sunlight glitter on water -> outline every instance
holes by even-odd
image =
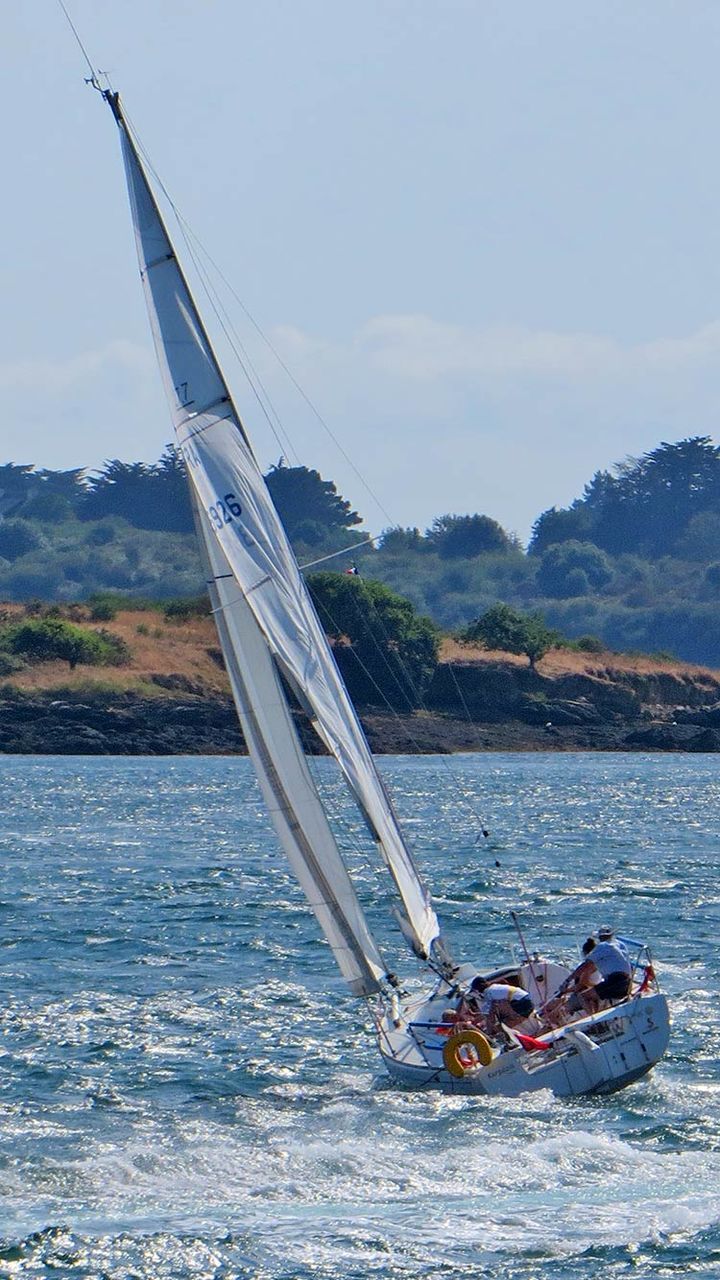
[[[604,919],[653,941],[664,985],[676,999],[669,1057],[649,1079],[613,1098],[562,1103],[544,1094],[493,1102],[397,1092],[381,1074],[363,1010],[347,995],[265,823],[246,760],[6,760],[0,843],[6,884],[0,963],[7,997],[0,1027],[0,1159],[3,1213],[0,1274],[47,1277],[296,1280],[306,1277],[489,1277],[493,1280],[587,1280],[594,1276],[720,1274],[720,1081],[715,993],[720,976],[711,915],[718,839],[718,783],[714,758],[569,757],[465,757],[453,762],[458,788],[493,816],[491,840],[481,842],[436,762],[413,758],[381,762],[401,805],[412,813],[419,861],[435,890],[454,949],[485,964],[505,958],[516,944],[508,912],[519,909],[532,945],[574,953],[578,940]],[[348,807],[343,820],[364,902],[394,962],[399,942],[386,921],[387,890]]]

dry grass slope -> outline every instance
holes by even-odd
[[[122,667],[104,668],[81,666],[71,672],[67,663],[59,661],[30,666],[5,680],[6,684],[26,692],[49,693],[56,689],[80,691],[93,684],[119,693],[126,690],[165,697],[186,694],[189,689],[210,696],[229,696],[229,685],[219,657],[219,642],[211,617],[169,622],[160,612],[128,609],[122,611],[110,622],[82,622],[91,629],[106,629],[125,640],[131,654],[131,661]],[[714,683],[720,676],[719,672],[675,661],[610,653],[590,654],[554,649],[538,665],[539,672],[548,677],[583,674],[610,680],[629,674],[644,675],[660,672],[701,683]],[[440,661],[477,665],[503,663],[521,668],[527,667],[527,658],[460,645],[450,638],[444,638],[440,652]],[[179,677],[177,690],[163,688],[155,678]],[[23,606],[10,604],[2,606],[5,616],[23,616]]]
[[[7,679],[6,683],[26,692],[50,692],[58,688],[82,690],[92,683],[117,691],[129,690],[147,693],[155,687],[159,696],[168,696],[168,691],[153,683],[153,677],[177,676],[210,695],[229,695],[229,686],[223,667],[217,660],[218,638],[212,618],[192,619],[180,622],[166,621],[160,612],[128,610],[120,612],[110,623],[83,621],[82,625],[95,630],[106,629],[126,641],[131,654],[130,663],[118,668],[79,666],[72,672],[66,662],[58,661],[31,666]],[[3,611],[8,614],[23,614],[20,606],[6,605]]]

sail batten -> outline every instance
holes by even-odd
[[[376,981],[382,962],[367,929],[339,852],[326,841],[330,828],[307,799],[310,776],[305,777],[297,758],[302,756],[278,673],[301,692],[321,739],[334,756],[373,834],[402,899],[414,950],[427,957],[439,933],[436,915],[403,837],[390,800],[341,677],[180,266],[116,98],[110,102],[120,129],[142,279],[154,340],[179,447],[187,467],[209,569],[213,607],[238,709],[269,808],[287,815],[277,826],[286,851],[307,892],[325,894],[326,916],[334,921],[337,951],[357,945],[356,966],[368,968],[360,982]],[[334,918],[336,877],[344,895],[352,893],[352,910]],[[278,708],[264,726],[257,727],[258,697]],[[293,746],[283,745],[286,733],[295,737]],[[321,920],[328,936],[328,919]]]

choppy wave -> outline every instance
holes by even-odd
[[[0,1024],[0,1277],[274,1280],[440,1277],[547,1280],[720,1274],[720,1101],[716,871],[720,785],[713,757],[481,756],[457,760],[454,782],[430,759],[383,762],[401,808],[412,814],[421,858],[455,950],[484,964],[506,958],[515,942],[508,911],[519,910],[531,945],[571,954],[576,941],[604,920],[653,942],[661,977],[672,998],[674,1026],[669,1056],[652,1077],[612,1098],[561,1102],[545,1094],[491,1101],[402,1092],[381,1075],[363,1010],[347,996],[266,826],[248,764],[243,760],[5,760],[0,836],[3,876],[0,964],[5,997]],[[356,817],[345,807],[339,824],[364,900],[394,962],[398,941],[386,924],[386,886],[368,857]],[[457,800],[464,793],[493,829],[487,842]]]

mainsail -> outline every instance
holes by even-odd
[[[179,264],[115,93],[105,92],[121,134],[140,268],[156,350],[180,449],[187,466],[221,640],[245,736],[272,817],[284,847],[330,941],[342,970],[355,991],[374,990],[383,972],[382,961],[365,922],[300,749],[278,671],[301,700],[322,740],[337,760],[397,886],[405,911],[404,929],[418,955],[427,957],[439,934],[438,920],[404,839],[392,805],[339,672]]]

